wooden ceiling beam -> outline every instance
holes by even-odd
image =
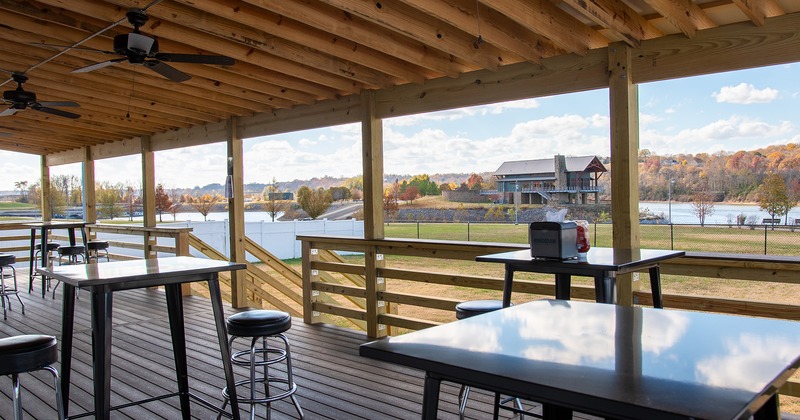
[[[438,1],[418,0],[400,0],[405,4],[420,11],[461,29],[474,37],[502,49],[510,51],[531,62],[540,62],[542,58],[565,52],[543,37],[524,28],[515,22],[485,6],[470,0],[442,0]],[[480,8],[476,13],[476,5]]]
[[[733,2],[756,26],[763,26],[766,18],[779,16],[785,13],[779,4],[774,0],[733,0]]]
[[[337,43],[343,38],[364,46],[383,52],[406,62],[413,63],[430,71],[421,73],[427,78],[435,78],[437,73],[455,78],[459,73],[475,68],[469,68],[452,59],[451,55],[427,47],[418,41],[398,35],[397,33],[335,8],[318,2],[288,2],[284,0],[243,0],[250,4],[297,21],[304,22],[310,26],[330,34],[329,43]]]
[[[235,39],[244,38],[244,42],[260,37],[266,39],[266,46],[275,41],[276,47],[285,42],[287,49],[308,51],[309,47],[313,50],[335,57],[340,60],[357,64],[365,67],[369,67],[407,82],[422,83],[425,79],[440,76],[409,62],[405,62],[382,52],[346,39],[342,39],[315,28],[278,14],[237,1],[227,0],[175,0],[205,12],[240,24],[244,29],[235,34]],[[163,4],[157,10],[171,7],[171,4]],[[258,28],[257,32],[248,28]]]
[[[246,113],[261,109],[266,110],[272,107],[261,107],[250,101],[240,99],[232,95],[226,96],[218,93],[214,90],[203,89],[189,84],[178,84],[167,80],[148,71],[141,71],[136,77],[139,85],[150,85],[154,90],[154,98],[158,92],[164,92],[182,100],[188,104],[194,104],[199,101],[210,101],[207,106],[229,116],[237,112]],[[46,25],[36,33],[29,33],[24,29],[37,21],[25,15],[20,15],[0,9],[0,20],[7,20],[11,25],[11,31],[5,27],[0,28],[6,35],[6,39],[14,39],[21,43],[29,44],[44,41],[45,44],[57,40],[61,43],[72,43],[84,38],[87,34],[77,29],[54,25]],[[85,42],[84,47],[102,49],[112,45],[112,40],[103,38],[96,38]],[[101,61],[108,59],[108,55],[101,55],[78,49],[70,50],[72,56],[88,57],[92,60],[99,56]],[[127,63],[119,63],[97,71],[103,73],[107,73],[117,68],[131,65]],[[164,83],[172,85],[169,90],[164,89]],[[81,63],[80,67],[87,65],[94,61]],[[84,73],[81,77],[90,76]],[[43,40],[42,36],[49,38]]]
[[[477,48],[474,38],[460,30],[431,17],[418,13],[396,0],[383,0],[379,2],[363,1],[356,2],[345,0],[319,0],[324,3],[346,12],[351,13],[374,24],[391,30],[416,40],[432,48],[438,49],[459,58],[480,68],[495,70],[502,65],[520,61],[519,57],[512,54],[505,54],[494,46],[488,45],[483,48]]]
[[[709,29],[717,26],[703,10],[691,0],[643,0],[653,8],[665,19],[690,38],[694,38],[697,30]]]
[[[605,47],[609,41],[602,35],[590,27],[559,8],[548,0],[479,0],[485,5],[503,14],[533,32],[540,34],[567,51],[581,55],[585,55],[589,49]]]
[[[640,46],[642,40],[662,36],[663,32],[621,0],[562,0],[565,4],[570,6],[579,13],[612,32],[629,45],[636,47]]]
[[[58,81],[63,85],[62,89],[93,98],[102,98],[103,102],[130,103],[143,109],[155,112],[166,117],[170,115],[179,116],[183,121],[194,122],[210,122],[219,120],[219,115],[211,113],[194,103],[186,107],[173,100],[174,96],[169,92],[164,92],[164,88],[156,89],[146,86],[141,86],[137,89],[127,80],[120,77],[115,73],[119,70],[108,69],[105,73],[110,74],[74,75],[69,71],[74,67],[62,64],[63,61],[70,62],[71,58],[63,54],[62,56],[43,67],[55,73],[48,78]],[[14,47],[8,47],[8,41],[4,41],[9,36],[4,29],[0,27],[0,44],[6,52],[4,59],[10,62],[19,63],[20,67],[26,67],[38,62],[34,55],[34,48],[30,47],[24,52],[14,52]],[[36,78],[35,70],[29,77]],[[13,31],[15,35],[19,35],[22,31]]]
[[[300,77],[330,88],[338,94],[354,93],[363,88],[363,84],[307,66],[270,54],[257,50],[250,46],[244,45],[210,36],[197,30],[173,24],[160,19],[151,19],[141,30],[146,33],[158,37],[161,45],[161,39],[179,40],[182,44],[196,48],[199,54],[200,50],[199,45],[203,45],[203,51],[228,56],[235,59],[280,72],[289,75]],[[55,7],[59,7],[86,16],[90,16],[106,22],[114,22],[124,17],[127,9],[102,2],[83,0],[41,0],[41,2]],[[124,27],[129,26],[125,22]],[[167,52],[166,48],[162,50]]]
[[[242,45],[310,67],[352,80],[371,88],[386,88],[399,83],[406,83],[409,79],[398,79],[385,73],[389,64],[383,57],[370,57],[374,62],[375,70],[362,64],[369,61],[365,54],[367,49],[351,51],[350,58],[356,58],[359,62],[347,61],[336,56],[321,52],[315,49],[313,44],[302,45],[276,36],[261,28],[276,30],[284,35],[290,35],[299,24],[292,25],[291,21],[245,4],[235,8],[226,7],[218,2],[207,2],[199,0],[191,2],[193,7],[167,2],[160,3],[148,10],[148,15],[153,21],[152,25],[161,28],[165,24],[155,21],[156,18],[181,28],[191,25],[213,38]],[[143,7],[150,1],[145,0],[137,2]],[[394,61],[391,70],[400,72]],[[314,28],[299,28],[312,32]]]
[[[19,128],[29,128],[45,135],[49,138],[54,138],[64,140],[66,137],[71,139],[69,143],[72,147],[88,145],[96,144],[99,142],[117,140],[124,137],[119,136],[104,130],[95,128],[96,124],[79,121],[47,114],[33,110],[27,109],[17,113],[12,116],[0,117],[1,118],[10,120],[9,126],[15,126]]]

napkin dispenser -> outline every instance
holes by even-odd
[[[562,222],[534,222],[529,225],[529,239],[531,247],[531,256],[535,258],[560,259],[561,260],[575,258],[578,256],[577,245],[577,224],[572,221],[566,221]]]

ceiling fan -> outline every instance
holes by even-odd
[[[56,102],[48,101],[37,101],[36,94],[32,92],[23,90],[22,85],[28,80],[28,76],[23,73],[17,72],[12,72],[13,81],[17,83],[16,89],[3,92],[3,102],[11,107],[0,112],[0,116],[9,116],[27,108],[67,118],[77,119],[81,115],[54,108],[52,107],[78,107],[79,104],[69,101]]]
[[[231,65],[235,64],[235,60],[227,56],[192,54],[175,54],[159,52],[158,42],[154,37],[143,34],[138,29],[148,21],[147,13],[142,9],[130,9],[126,14],[127,19],[134,28],[132,33],[115,35],[114,40],[113,51],[100,51],[107,54],[123,55],[123,57],[93,64],[73,71],[73,73],[79,73],[88,72],[126,61],[132,64],[141,65],[172,81],[181,82],[190,79],[189,75],[165,63],[167,62],[200,64]]]

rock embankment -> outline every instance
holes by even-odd
[[[513,222],[528,223],[538,221],[545,221],[547,212],[559,211],[563,208],[567,209],[566,220],[589,220],[590,222],[601,221],[610,217],[610,206],[605,204],[597,205],[572,205],[561,207],[541,207],[531,208],[523,207],[519,209],[519,214],[515,216],[513,207],[503,206],[499,208],[490,207],[445,209],[437,208],[427,208],[401,209],[394,213],[387,216],[386,221],[407,222],[412,221],[445,222]]]

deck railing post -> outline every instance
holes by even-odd
[[[303,315],[304,323],[309,324],[320,323],[320,312],[314,310],[313,305],[318,300],[319,292],[313,289],[312,283],[319,281],[319,273],[317,269],[312,269],[312,262],[319,260],[319,250],[313,247],[312,243],[308,241],[303,241],[301,246],[302,250],[302,277],[303,309]]]
[[[388,333],[386,325],[378,323],[381,315],[386,314],[387,310],[386,302],[379,299],[379,293],[385,291],[385,280],[379,270],[385,266],[384,256],[376,246],[368,246],[365,250],[366,309],[367,333],[369,337],[374,338],[385,337]]]

